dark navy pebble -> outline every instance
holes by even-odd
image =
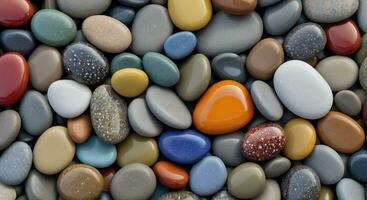
[[[367,182],[367,175],[366,171],[367,167],[367,150],[361,150],[352,155],[349,160],[348,165],[349,171],[352,177],[356,180],[362,182]]]
[[[195,48],[197,44],[197,39],[195,35],[191,32],[185,31],[181,31],[183,32],[179,32],[172,35],[167,38],[164,44],[164,49],[166,53],[167,56],[173,59],[180,59],[184,58],[192,53],[192,52]]]
[[[35,47],[35,40],[33,36],[30,31],[18,29],[7,29],[2,32],[0,36],[0,42],[2,45],[3,49],[7,52],[17,52],[23,55],[28,55],[32,52]]]

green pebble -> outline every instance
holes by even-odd
[[[133,68],[142,69],[142,63],[141,59],[137,56],[133,54],[129,53],[122,53],[117,55],[112,59],[110,71],[111,73],[112,74],[121,69],[128,68]]]

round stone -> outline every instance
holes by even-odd
[[[67,125],[68,133],[72,140],[76,143],[84,143],[90,136],[92,132],[92,126],[91,122],[90,115],[86,113],[83,114],[75,118],[69,119],[67,121]]]
[[[0,2],[0,25],[7,27],[20,27],[26,25],[31,19],[35,12],[35,9],[31,1],[27,0],[16,0],[12,1],[2,0]]]
[[[268,179],[270,180],[266,180],[266,183],[264,191],[257,197],[253,200],[264,200],[268,199],[275,200],[281,200],[281,192],[279,184],[274,180]]]
[[[122,6],[114,6],[109,13],[110,16],[121,22],[127,26],[129,26],[134,19],[135,17],[135,11],[133,8]]]
[[[0,136],[0,150],[3,150],[7,148],[17,137],[19,133],[21,126],[21,118],[17,111],[11,110],[6,110],[1,112],[0,113],[0,131],[1,135]]]
[[[29,55],[33,50],[35,48],[36,42],[31,32],[26,30],[16,29],[5,29],[0,35],[0,44],[2,44],[3,49],[8,52],[17,52],[25,56]]]
[[[122,53],[117,55],[112,59],[111,64],[111,66],[110,73],[113,74],[121,69],[128,68],[133,68],[142,69],[142,63],[141,59],[137,56],[133,54],[129,53]]]
[[[244,133],[240,132],[234,132],[234,133],[218,136],[214,138],[212,149],[213,150],[213,154],[221,159],[225,164],[225,165],[234,167],[237,166],[246,161],[242,155],[240,150],[241,142],[244,136]]]
[[[362,103],[361,103],[360,99],[357,94],[350,90],[342,90],[337,93],[334,98],[334,101],[336,108],[345,114],[346,114],[353,117],[358,115],[361,111],[362,107]]]
[[[57,5],[60,10],[65,13],[72,17],[77,18],[85,18],[94,15],[100,14],[107,10],[110,4],[111,4],[111,0],[91,0],[93,1],[87,0],[57,0]]]
[[[267,178],[277,178],[281,176],[287,172],[290,169],[291,165],[291,161],[285,157],[280,156],[276,156],[276,157],[270,160],[269,160],[262,164],[262,167]]]
[[[157,178],[161,184],[169,188],[176,189],[181,189],[185,188],[189,181],[189,176],[185,169],[184,168],[180,166],[167,161],[159,161],[154,165],[153,169],[155,174],[156,174]]]
[[[367,151],[365,150],[361,150],[354,154],[349,158],[348,164],[348,168],[351,175],[356,181],[365,182],[367,181],[367,177],[365,173],[364,174],[364,170],[367,165]]]
[[[361,184],[354,180],[349,178],[343,178],[336,186],[336,195],[338,199],[346,199],[361,200],[365,199],[365,189]]]
[[[167,56],[173,59],[182,59],[189,55],[195,48],[197,43],[197,39],[195,35],[191,32],[185,31],[181,31],[183,32],[178,32],[170,36],[165,40],[164,45],[164,49]]]
[[[241,83],[245,82],[247,76],[245,71],[243,59],[238,55],[233,53],[223,53],[214,57],[212,61],[212,68],[214,72],[219,79],[226,80],[233,80]]]
[[[130,98],[138,96],[142,94],[146,89],[148,87],[149,81],[148,77],[145,72],[139,69],[131,68],[126,68],[120,70],[113,74],[111,81],[112,88],[120,95],[126,97],[130,97]]]
[[[239,0],[230,1],[222,0],[214,0],[213,2],[216,7],[225,12],[236,15],[244,15],[248,14],[255,9],[257,5],[257,1],[255,0],[245,0],[247,1]]]
[[[28,199],[41,199],[56,200],[57,198],[56,183],[56,179],[55,178],[51,176],[47,176],[41,173],[34,169],[29,174],[27,179],[25,183],[25,194],[27,195]]]

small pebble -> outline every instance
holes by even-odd
[[[291,161],[285,157],[279,155],[274,158],[263,163],[262,166],[262,167],[267,178],[277,178],[281,176],[287,172],[291,167]]]
[[[185,169],[180,166],[167,161],[159,161],[154,165],[153,169],[157,178],[161,184],[162,183],[165,186],[172,189],[181,189],[185,188],[189,181],[189,175],[186,171]]]
[[[269,179],[267,180],[266,181],[266,185],[264,191],[261,193],[262,194],[253,200],[281,200],[281,192],[279,184],[274,180]]]
[[[135,14],[135,10],[129,7],[121,6],[114,6],[109,13],[109,15],[117,20],[118,20],[127,26],[129,26],[134,19],[136,12]]]
[[[77,18],[85,18],[94,15],[101,14],[110,6],[111,2],[111,0],[91,0],[93,1],[87,0],[57,0],[57,5],[60,10],[65,13],[72,17]]]
[[[17,52],[25,56],[27,56],[32,52],[36,45],[36,42],[31,32],[26,30],[18,29],[8,29],[4,31],[3,31],[0,36],[0,45],[1,43],[5,51],[12,52]]]
[[[348,168],[351,175],[354,179],[354,180],[362,182],[367,182],[367,177],[365,173],[364,174],[364,170],[367,165],[367,151],[365,150],[361,150],[352,155],[349,159],[348,164]]]
[[[1,131],[0,140],[0,150],[3,150],[7,148],[17,137],[20,131],[21,127],[21,118],[17,111],[11,110],[6,110],[1,112],[0,113],[0,133]]]
[[[173,59],[182,59],[189,55],[195,49],[197,42],[196,36],[191,32],[185,31],[181,31],[183,32],[178,32],[170,36],[165,40],[164,47],[165,52],[167,56]]]
[[[233,80],[241,83],[245,82],[245,81],[247,77],[246,72],[244,67],[244,63],[242,59],[239,55],[231,53],[224,53],[218,55],[213,58],[212,63],[212,68],[217,77],[223,80]]]
[[[126,68],[120,70],[113,74],[111,81],[112,88],[120,95],[124,97],[130,97],[130,98],[139,96],[140,95],[145,91],[148,86],[149,82],[149,78],[145,72],[139,69],[131,68]]]
[[[244,15],[248,14],[256,8],[257,4],[257,0],[249,0],[245,1],[239,0],[230,1],[222,0],[214,0],[213,2],[216,7],[225,12],[236,15]]]
[[[112,59],[111,64],[110,73],[112,74],[120,70],[120,69],[129,68],[133,68],[142,69],[142,63],[141,59],[137,56],[133,54],[129,53],[122,53],[117,55]]]
[[[334,101],[336,108],[337,108],[342,112],[352,117],[356,116],[361,112],[362,106],[360,99],[357,94],[352,91],[348,90],[343,90],[336,93],[336,95],[334,97]]]
[[[235,132],[233,133],[232,133],[215,137],[212,148],[213,152],[214,155],[218,157],[224,162],[226,166],[229,166],[234,167],[246,161],[240,152],[241,142],[244,136],[244,133],[240,132]]]
[[[72,140],[76,143],[82,143],[86,141],[90,136],[92,132],[92,126],[91,122],[90,115],[86,113],[83,114],[75,118],[72,118],[67,120],[67,125],[68,133]]]

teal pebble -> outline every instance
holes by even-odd
[[[142,64],[141,59],[137,56],[133,54],[129,53],[123,53],[116,55],[112,60],[110,69],[112,74],[121,69],[126,68],[133,68],[142,69]]]
[[[31,30],[35,37],[43,43],[47,44],[51,46],[58,47],[64,46],[71,42],[75,38],[77,30],[75,23],[69,16],[59,11],[51,9],[45,9],[39,11],[33,16],[31,24]]]
[[[77,146],[76,155],[77,153],[77,158],[82,162],[86,164],[88,164],[98,168],[103,168],[107,167],[111,165],[116,161],[117,155],[117,151],[115,145],[111,144],[107,144],[105,143],[97,137],[95,136],[91,136],[85,143],[79,144]]]
[[[174,85],[178,82],[180,78],[180,74],[178,69],[175,63],[167,57],[159,53],[152,52],[146,53],[143,58],[143,64],[145,72],[147,73],[150,79],[151,80],[158,85],[165,87],[170,87]]]

